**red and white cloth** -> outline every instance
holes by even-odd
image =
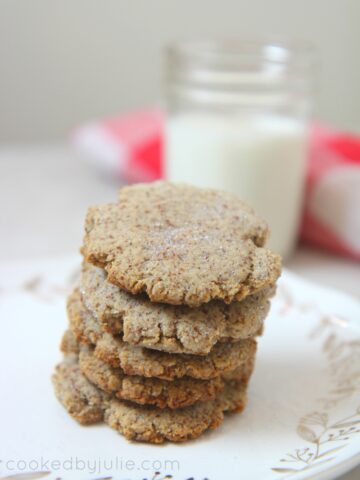
[[[312,130],[310,145],[304,209],[301,235],[304,240],[343,255],[360,260],[360,138],[350,135],[337,132],[329,128],[315,125]]]
[[[163,174],[163,113],[159,110],[144,110],[87,124],[75,130],[73,138],[75,145],[87,154],[88,158],[98,165],[104,171],[120,177],[127,182],[149,182],[161,178]]]
[[[360,260],[360,137],[341,133],[319,125],[314,125],[311,134],[303,219],[300,235],[303,240],[318,246],[355,259]],[[74,133],[74,143],[103,168],[129,182],[152,181],[163,177],[163,144],[164,116],[160,110],[146,110],[92,123],[79,128]]]

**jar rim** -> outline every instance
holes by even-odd
[[[315,50],[310,44],[303,42],[289,42],[267,39],[239,39],[229,40],[178,41],[168,46],[164,74],[167,97],[170,105],[197,105],[230,108],[258,108],[262,105],[279,109],[295,101],[307,109],[314,85],[315,61]]]
[[[183,63],[193,62],[218,63],[231,65],[249,61],[259,61],[279,65],[286,65],[296,67],[311,68],[314,64],[316,60],[316,50],[313,44],[300,40],[292,40],[288,41],[284,40],[268,38],[257,39],[245,38],[230,38],[219,40],[183,40],[176,41],[168,45],[166,49],[168,55],[177,61]]]

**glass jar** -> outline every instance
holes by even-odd
[[[165,163],[166,177],[170,180],[231,191],[248,203],[269,223],[271,231],[270,247],[286,257],[292,252],[297,236],[302,199],[307,149],[307,134],[311,103],[310,98],[313,59],[313,55],[310,47],[277,43],[255,42],[200,42],[175,44],[168,48],[166,59],[166,87],[167,113],[165,143]]]

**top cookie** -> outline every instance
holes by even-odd
[[[152,301],[178,305],[183,304],[195,307],[214,299],[220,299],[228,303],[234,300],[241,300],[246,296],[275,283],[281,268],[280,257],[263,247],[268,235],[267,225],[255,215],[253,210],[232,194],[210,189],[202,189],[185,185],[161,182],[141,184],[121,189],[118,203],[96,206],[88,209],[82,253],[87,261],[106,269],[109,281],[134,294],[144,291]]]

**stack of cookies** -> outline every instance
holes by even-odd
[[[280,257],[264,247],[268,234],[267,225],[255,215],[252,209],[231,194],[164,182],[122,188],[117,203],[91,207],[87,214],[82,252],[84,258],[80,282],[68,299],[69,330],[65,332],[61,345],[65,357],[53,376],[56,395],[71,415],[83,425],[103,421],[129,439],[158,443],[167,440],[177,442],[197,437],[206,430],[220,425],[226,412],[239,412],[244,409],[248,382],[253,370],[256,351],[256,336],[262,332],[263,325],[281,268]]]

